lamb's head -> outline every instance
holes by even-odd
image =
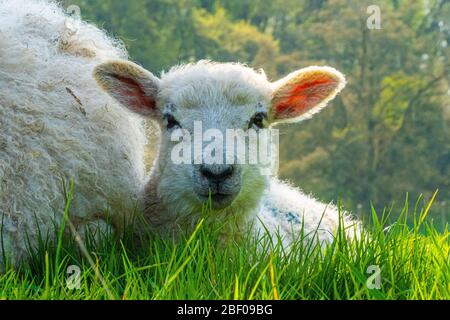
[[[93,73],[100,85],[121,104],[136,113],[155,120],[161,127],[161,145],[155,170],[158,174],[157,192],[164,201],[175,210],[186,211],[199,209],[211,197],[213,209],[220,211],[236,208],[247,208],[257,205],[266,185],[267,178],[260,161],[250,161],[250,153],[259,149],[250,147],[265,130],[265,137],[270,137],[265,129],[279,123],[297,121],[309,117],[325,106],[345,85],[344,77],[337,71],[328,67],[310,67],[296,71],[276,82],[269,82],[263,72],[257,72],[240,64],[224,63],[214,63],[205,61],[173,68],[159,78],[133,63],[125,61],[111,61],[98,66]],[[245,141],[244,158],[234,146],[235,141]],[[250,140],[250,136],[257,138]]]

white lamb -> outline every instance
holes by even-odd
[[[6,256],[9,261],[19,263],[26,255],[28,242],[33,246],[37,245],[38,232],[45,235],[58,227],[63,215],[65,198],[61,185],[61,177],[75,180],[75,189],[69,217],[80,231],[86,225],[106,226],[106,219],[116,228],[120,228],[137,203],[152,226],[161,231],[191,230],[201,217],[202,206],[211,198],[213,217],[227,224],[225,235],[234,237],[248,231],[249,226],[260,220],[273,233],[280,230],[288,244],[303,225],[305,235],[317,232],[319,242],[331,239],[338,223],[337,209],[316,201],[290,186],[262,174],[259,165],[197,164],[176,164],[170,159],[175,143],[170,139],[173,131],[181,128],[191,133],[195,121],[201,121],[204,129],[215,128],[222,132],[228,129],[258,129],[279,123],[299,121],[322,109],[344,87],[345,81],[340,72],[328,67],[311,67],[297,71],[274,83],[269,82],[264,74],[239,64],[203,62],[173,68],[159,78],[126,59],[127,55],[121,44],[109,38],[96,27],[68,17],[60,7],[46,1],[14,0],[0,0],[0,214],[1,222],[0,269]],[[146,143],[145,118],[154,120],[159,126],[161,142],[157,159],[148,178],[144,169],[144,148]],[[98,82],[113,98],[108,97],[97,85],[92,74]]]

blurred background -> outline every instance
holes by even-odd
[[[331,65],[346,74],[349,85],[330,106],[311,120],[281,128],[280,163],[280,175],[325,202],[340,200],[345,207],[362,216],[370,214],[371,203],[380,212],[385,208],[391,208],[393,217],[403,208],[407,193],[410,207],[414,207],[420,194],[424,195],[421,202],[429,200],[435,191],[440,189],[430,214],[438,227],[444,227],[450,218],[450,0],[387,0],[383,1],[329,0],[137,0],[130,1],[110,0],[72,0],[61,1],[64,6],[79,5],[82,19],[94,22],[125,43],[131,58],[157,74],[173,65],[205,58],[220,61],[239,61],[255,68],[263,68],[270,79],[275,80],[296,69],[310,65]]]

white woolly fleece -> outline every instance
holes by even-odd
[[[340,218],[338,210],[333,204],[325,204],[304,193],[298,189],[286,183],[274,178],[270,180],[269,186],[262,198],[258,215],[257,227],[256,231],[260,233],[265,233],[267,229],[270,234],[281,236],[284,247],[289,247],[293,242],[303,239],[307,241],[319,242],[321,245],[332,242],[335,236],[336,231],[339,225],[344,230],[348,238],[358,237],[361,230],[361,226],[359,221],[355,220],[346,212],[341,212]]]
[[[96,85],[91,73],[95,66],[109,59],[126,59],[127,55],[120,43],[107,37],[104,32],[91,25],[67,16],[59,6],[47,1],[13,0],[0,0],[0,220],[3,219],[2,244],[0,248],[0,266],[6,253],[14,255],[10,259],[20,262],[26,251],[27,235],[32,245],[36,244],[38,226],[44,236],[53,229],[53,218],[58,222],[63,214],[65,203],[60,176],[74,180],[75,188],[71,214],[74,220],[82,224],[99,219],[108,207],[134,202],[144,182],[143,150],[146,143],[142,120],[119,106]]]

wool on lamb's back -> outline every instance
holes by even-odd
[[[114,207],[127,199],[133,202],[144,181],[143,154],[145,136],[141,120],[119,106],[98,88],[92,77],[92,68],[108,59],[126,59],[126,53],[121,45],[93,26],[67,16],[61,7],[46,1],[14,0],[0,0],[0,217],[3,222],[2,242],[7,251],[11,251],[17,261],[24,254],[27,235],[35,245],[37,225],[44,234],[53,227],[52,219],[60,220],[65,203],[60,176],[74,179],[75,189],[71,213],[75,220],[90,221],[110,207]],[[0,245],[0,263],[4,255]]]

